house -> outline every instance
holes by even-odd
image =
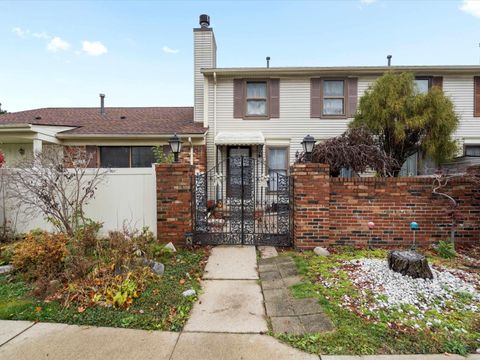
[[[101,95],[101,105],[97,108],[49,108],[29,110],[6,114],[0,117],[0,148],[4,152],[7,164],[12,164],[31,153],[41,151],[42,147],[55,144],[67,147],[80,147],[90,155],[92,168],[96,166],[118,168],[151,167],[153,157],[152,146],[163,145],[168,148],[168,139],[176,133],[185,140],[181,158],[194,164],[203,164],[205,156],[204,140],[207,129],[201,124],[193,122],[193,107],[176,107],[110,108],[104,106],[104,95]]]
[[[93,155],[95,165],[115,168],[149,166],[153,158],[151,147],[155,145],[167,145],[167,139],[176,133],[184,139],[182,160],[197,164],[198,171],[204,171],[232,156],[239,155],[262,159],[268,167],[284,174],[295,160],[296,154],[302,150],[300,145],[305,135],[309,134],[320,140],[341,134],[346,128],[356,110],[359,99],[372,82],[388,70],[414,72],[419,91],[426,91],[433,86],[439,86],[452,100],[460,119],[460,125],[454,136],[460,144],[459,164],[471,164],[480,154],[480,66],[366,66],[336,67],[299,67],[217,68],[217,46],[209,15],[200,15],[200,28],[194,28],[194,107],[180,107],[110,108],[104,106],[104,94],[98,108],[52,108],[23,111],[0,116],[0,147],[5,154],[7,163],[12,164],[26,154],[40,150],[44,144],[57,144],[67,146],[80,146]],[[431,164],[415,154],[404,166],[403,175],[423,174]]]
[[[295,160],[297,152],[302,151],[301,146],[302,139],[309,134],[320,140],[338,135],[345,131],[357,108],[359,98],[376,79],[388,70],[414,72],[419,91],[424,92],[433,86],[439,86],[451,99],[460,118],[460,125],[454,136],[460,144],[459,156],[463,165],[472,163],[480,154],[480,66],[367,66],[333,67],[269,67],[269,57],[265,67],[251,68],[217,68],[217,48],[214,32],[210,25],[209,16],[200,16],[200,27],[194,30],[194,59],[195,121],[210,129],[206,137],[208,166],[209,170],[224,159],[240,154],[257,158],[263,158],[268,166],[284,173]],[[403,175],[423,174],[434,166],[415,154],[404,164]]]

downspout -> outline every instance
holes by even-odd
[[[190,137],[188,137],[188,141],[190,146],[190,165],[194,165],[194,151],[193,147],[192,138]]]
[[[214,151],[214,163],[215,167],[217,163],[217,147],[215,144],[215,138],[217,134],[216,127],[216,99],[217,81],[216,72],[213,72],[214,87],[213,102],[213,119],[214,127],[213,131]]]

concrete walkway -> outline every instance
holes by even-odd
[[[37,323],[22,321],[0,321],[0,360],[62,360],[66,359],[79,360],[109,359],[124,360],[148,359],[163,360],[221,360],[225,359],[246,360],[272,359],[279,360],[364,360],[405,360],[409,359],[446,360],[459,360],[464,358],[451,355],[387,356],[365,357],[319,356],[301,352],[263,333],[267,330],[267,326],[262,293],[258,282],[255,247],[218,247],[213,249],[212,254],[207,264],[204,283],[204,291],[194,306],[190,319],[181,333],[81,326],[59,324]],[[480,360],[480,356],[473,355],[469,359]]]
[[[202,283],[203,292],[194,306],[189,320],[184,328],[186,332],[249,333],[263,333],[268,331],[261,288],[258,282],[258,277],[255,247],[233,247],[221,246],[213,248],[205,269],[204,281]]]

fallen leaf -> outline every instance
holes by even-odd
[[[181,279],[179,282],[181,286],[182,285],[185,283],[185,279]]]
[[[42,309],[42,307],[38,306],[35,308],[35,312],[37,313],[41,311]]]
[[[77,308],[77,310],[79,313],[83,313],[85,310],[85,308],[81,306]]]

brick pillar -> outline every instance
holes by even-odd
[[[311,249],[317,246],[326,246],[329,238],[329,208],[330,192],[329,169],[327,164],[309,163],[307,164],[294,164],[291,169],[291,174],[293,182],[293,199],[294,203],[293,220],[294,227],[293,232],[295,248]]]
[[[193,222],[192,219],[194,166],[187,164],[178,163],[174,164],[155,164],[156,174],[157,206],[157,238],[162,243],[172,242],[176,245],[184,246],[185,242],[185,233],[192,231]]]

